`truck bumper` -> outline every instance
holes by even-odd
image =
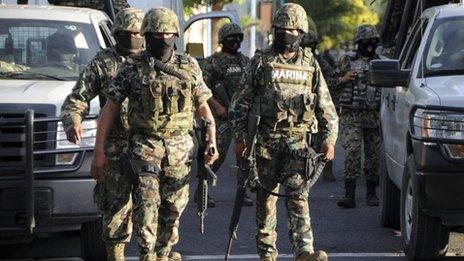
[[[464,226],[464,164],[449,162],[438,144],[433,145],[427,144],[417,141],[414,142],[415,161],[417,169],[413,180],[420,190],[421,200],[424,207],[423,211],[432,216],[441,218],[444,225],[453,226]]]
[[[72,231],[80,229],[82,223],[88,222],[99,218],[100,214],[93,202],[93,189],[96,182],[89,178],[81,178],[79,179],[40,179],[34,181],[35,201],[35,219],[36,227],[32,233],[25,227],[26,215],[25,209],[26,203],[25,192],[20,181],[12,181],[2,180],[0,183],[0,243],[6,239],[11,238],[20,238],[14,241],[30,242],[32,234]]]

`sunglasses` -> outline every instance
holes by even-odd
[[[358,41],[359,44],[366,45],[378,45],[380,41],[380,40],[376,38],[371,38],[373,39],[363,39]]]

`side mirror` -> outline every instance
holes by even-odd
[[[407,86],[410,74],[410,70],[401,70],[400,65],[398,60],[388,60],[373,60],[370,62],[369,77],[369,83],[371,86],[378,87],[393,88],[399,86]]]
[[[203,59],[205,58],[204,53],[203,43],[187,43],[186,48],[186,52],[196,59]]]

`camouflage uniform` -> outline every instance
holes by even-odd
[[[346,152],[344,178],[345,176],[345,186],[347,189],[355,183],[360,174],[362,153],[362,146],[364,143],[364,172],[368,186],[371,184],[377,183],[378,175],[380,143],[379,122],[379,113],[381,93],[380,89],[367,85],[367,73],[369,69],[369,62],[373,59],[379,59],[376,55],[368,59],[363,58],[358,52],[350,52],[340,58],[340,72],[343,76],[347,71],[354,70],[358,72],[356,80],[340,85],[341,91],[339,99],[340,113],[340,121],[343,139],[343,146]],[[359,26],[355,39],[355,42],[365,39],[378,38],[378,35],[373,26]]]
[[[105,147],[105,152],[110,170],[106,174],[105,179],[98,182],[94,190],[94,201],[103,214],[103,240],[109,244],[124,243],[129,242],[132,229],[131,215],[132,213],[131,186],[122,174],[118,160],[121,153],[127,145],[127,108],[123,107],[119,117],[115,120],[106,140]],[[83,71],[80,76],[70,95],[68,95],[61,109],[61,119],[65,130],[77,123],[81,123],[88,111],[90,101],[98,95],[101,108],[105,104],[108,90],[109,83],[127,57],[120,55],[113,47],[99,52]],[[127,8],[118,14],[112,31],[118,30],[139,32],[143,17],[143,11],[133,8]]]
[[[234,96],[230,111],[230,117],[238,139],[242,139],[246,134],[247,116],[249,112],[260,115],[261,119],[257,137],[257,162],[258,176],[264,185],[276,192],[279,188],[279,183],[282,183],[286,191],[303,182],[304,168],[304,161],[290,156],[288,150],[304,150],[308,149],[307,134],[317,133],[320,125],[323,135],[324,144],[334,145],[337,139],[338,125],[338,118],[322,73],[310,50],[299,48],[294,58],[287,61],[272,48],[257,53],[251,60],[242,82],[243,89]],[[307,190],[297,197],[286,198],[286,205],[288,216],[289,233],[293,251],[298,260],[311,260],[298,257],[313,252],[313,236],[310,222],[308,196]],[[277,234],[276,206],[277,198],[261,189],[257,189],[256,220],[258,229],[256,237],[258,253],[262,260],[276,260],[277,254],[276,244]],[[294,4],[285,4],[274,16],[273,27],[296,29],[307,33],[306,13],[301,6]],[[283,143],[287,144],[287,151],[277,151],[271,148]],[[287,178],[282,182],[282,176]]]
[[[212,90],[213,96],[219,103],[227,109],[234,93],[238,91],[240,87],[239,84],[246,67],[250,59],[241,53],[234,55],[221,51],[214,54],[207,58],[206,59],[202,66],[203,78],[207,86]],[[216,138],[219,157],[212,166],[212,171],[217,171],[223,163],[225,159],[233,136],[232,129],[228,128],[225,132],[219,133]],[[237,34],[243,34],[241,29],[238,25],[232,24],[227,24],[222,27],[219,33],[219,38],[222,42],[228,35]],[[220,130],[230,124],[229,121],[218,116],[214,110],[212,110],[214,116],[217,129]],[[222,97],[225,93],[227,97]],[[220,87],[222,90],[222,95],[221,92]]]
[[[128,98],[129,126],[130,126],[128,152],[135,164],[142,166],[152,166],[151,170],[142,168],[134,185],[133,192],[133,199],[134,209],[133,218],[134,226],[137,232],[141,249],[141,257],[151,261],[156,254],[168,256],[179,238],[178,230],[180,217],[188,202],[189,190],[189,175],[194,144],[190,133],[193,128],[193,119],[195,109],[211,97],[211,92],[203,82],[201,71],[195,59],[189,56],[180,54],[173,54],[166,64],[184,77],[180,78],[154,67],[155,60],[148,51],[143,51],[139,56],[127,61],[110,85],[108,98],[119,104]],[[179,24],[176,16],[170,9],[162,8],[154,8],[149,11],[145,17],[142,27],[142,34],[157,32],[179,32]]]
[[[105,0],[49,0],[50,4],[63,6],[80,7],[95,9],[100,10],[106,12],[105,4]],[[122,9],[130,7],[130,6],[127,2],[127,0],[114,0],[113,3],[114,11],[116,15]]]

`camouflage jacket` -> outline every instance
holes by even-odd
[[[276,107],[290,107],[290,114],[296,114],[292,116],[285,113],[286,119],[295,119],[297,124],[312,133],[317,133],[319,127],[325,144],[335,145],[338,133],[338,118],[320,67],[309,50],[300,49],[294,57],[288,61],[270,49],[257,53],[251,60],[242,80],[243,89],[234,95],[229,113],[231,122],[238,137],[245,137],[247,130],[247,116],[250,111],[258,112],[262,119],[258,132],[260,136],[277,137],[285,130],[280,127],[273,128],[266,124],[268,118],[279,117],[281,113],[277,112],[277,116],[271,115],[276,113]],[[289,86],[304,87],[303,95],[293,96],[282,103],[278,99],[286,94],[278,89],[286,83],[281,84],[279,81],[287,82]],[[274,94],[268,91],[269,88],[275,88]],[[289,89],[287,94],[292,95],[293,91]],[[265,97],[268,93],[275,97]],[[270,68],[272,72],[265,72]],[[303,110],[297,108],[303,106]]]
[[[222,52],[217,52],[206,59],[202,66],[203,78],[207,86],[211,89],[214,98],[224,106],[228,107],[233,95],[239,88],[239,84],[246,67],[250,59],[241,53],[239,53],[235,56]],[[226,97],[221,97],[226,94]],[[224,88],[221,90],[218,88]]]
[[[380,106],[381,93],[381,89],[368,85],[368,78],[369,62],[374,59],[379,59],[377,55],[367,60],[362,58],[357,52],[349,52],[341,57],[339,63],[339,72],[342,77],[347,71],[354,70],[358,73],[355,80],[339,85],[340,92],[338,104],[343,108],[356,109],[366,109],[379,110]]]
[[[124,57],[120,55],[112,48],[108,48],[98,53],[89,63],[80,75],[79,79],[76,83],[70,95],[68,95],[63,104],[61,110],[61,118],[64,128],[66,129],[77,122],[81,122],[82,120],[88,112],[89,105],[90,101],[98,95],[100,100],[100,105],[102,108],[105,103],[110,80],[114,77],[125,59]],[[121,116],[116,119],[113,127],[108,136],[118,138],[123,137],[126,130],[122,123],[126,121],[125,118],[127,117],[124,112],[126,110],[121,110]]]
[[[105,4],[105,0],[49,0],[50,5],[51,4],[64,6],[81,7],[95,9],[100,10],[106,12]],[[116,15],[122,9],[130,7],[126,0],[114,0],[113,3],[114,11]]]
[[[148,51],[143,51],[141,54],[126,61],[121,69],[109,85],[108,98],[114,102],[120,104],[128,97],[129,148],[135,155],[149,161],[156,149],[154,145],[156,140],[188,134],[192,130],[194,113],[198,106],[208,100],[212,95],[210,90],[203,81],[202,73],[195,59],[186,55],[174,54],[168,62],[163,65],[175,71],[169,73],[155,66],[155,60]]]

